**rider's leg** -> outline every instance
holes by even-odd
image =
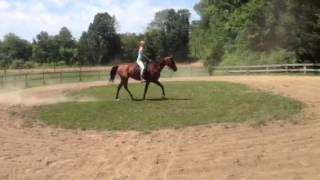
[[[142,61],[138,60],[137,63],[139,65],[140,69],[140,77],[142,81],[143,79],[144,65]]]
[[[147,79],[147,74],[148,68],[147,70],[148,66],[148,62],[144,62],[144,68],[142,72],[144,73],[142,74],[144,79]]]

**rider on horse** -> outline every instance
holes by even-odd
[[[146,60],[149,61],[149,58],[144,55],[144,46],[145,42],[143,41],[141,41],[140,44],[138,51],[138,55],[136,63],[139,65],[140,69],[140,73],[141,81],[145,81],[145,76],[144,78],[145,70],[145,64]]]

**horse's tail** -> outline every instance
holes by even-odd
[[[118,64],[117,66],[113,66],[110,73],[110,77],[109,81],[112,82],[113,82],[116,76],[116,75],[118,68]]]

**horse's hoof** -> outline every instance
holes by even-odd
[[[116,98],[116,101],[120,101],[119,97],[117,100]]]

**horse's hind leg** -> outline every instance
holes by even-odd
[[[125,79],[124,82],[124,88],[126,89],[130,96],[133,101],[134,99],[134,98],[132,94],[128,88],[128,79]]]
[[[161,87],[162,91],[163,98],[164,96],[165,98],[165,93],[164,86],[158,81],[154,82],[154,83]]]
[[[116,95],[116,99],[118,100],[119,98],[119,94],[120,90],[122,87],[124,83],[122,79],[121,80],[121,81],[119,85],[118,86],[118,87]]]

